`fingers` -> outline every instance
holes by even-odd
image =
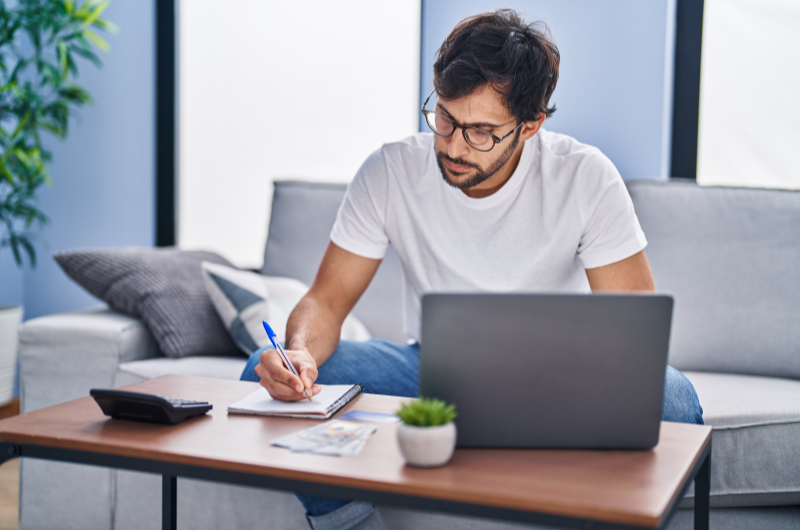
[[[291,373],[276,350],[265,350],[261,355],[260,364],[256,366],[255,372],[261,379],[260,383],[274,399],[278,399],[286,401],[293,401],[305,399],[304,389],[311,388],[314,396],[320,392],[318,385],[312,385],[317,376],[316,364],[312,357],[307,352],[299,351],[286,351],[287,356],[300,374],[300,378]],[[314,391],[313,386],[317,386],[318,390]]]
[[[310,389],[314,386],[314,382],[318,375],[316,364],[312,364],[300,361],[300,362],[295,363],[300,366],[297,366],[301,381],[306,389]]]
[[[303,384],[298,377],[291,373],[276,350],[267,350],[261,354],[261,364],[266,370],[270,379],[278,383],[284,384],[293,388],[298,392],[302,392],[303,388]]]
[[[296,392],[287,384],[274,381],[262,364],[256,366],[255,371],[260,378],[260,384],[267,390],[271,397],[285,401],[293,401],[299,399]]]

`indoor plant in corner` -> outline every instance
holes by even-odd
[[[91,28],[114,31],[112,24],[100,17],[109,2],[97,0],[83,2],[68,0],[17,0],[7,7],[5,0],[0,0],[0,259],[8,259],[4,250],[7,246],[17,265],[23,266],[23,255],[27,255],[30,266],[35,266],[36,255],[31,239],[33,229],[42,227],[48,219],[37,206],[37,190],[50,180],[46,165],[52,157],[42,143],[43,133],[49,133],[60,139],[66,138],[70,110],[91,101],[89,94],[71,81],[77,76],[76,57],[82,57],[99,66],[100,62],[94,52],[95,47],[105,50],[109,47]],[[22,307],[3,305],[0,299],[0,405],[11,399],[16,362],[17,329],[22,317]]]
[[[423,397],[409,403],[403,404],[397,413],[402,422],[398,429],[398,440],[401,451],[408,464],[417,467],[437,467],[446,464],[452,457],[456,443],[456,428],[453,422],[456,416],[455,406],[436,399]]]

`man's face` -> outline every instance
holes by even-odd
[[[521,152],[519,130],[487,152],[478,151],[470,146],[464,139],[463,132],[459,127],[449,138],[434,134],[437,160],[444,179],[449,185],[461,189],[483,188],[490,189],[500,186],[508,179],[516,166],[516,161],[509,165],[509,161]],[[438,98],[436,105],[437,112],[459,123],[487,131],[501,138],[517,127],[518,122],[507,110],[501,95],[488,85],[463,98],[452,100]]]

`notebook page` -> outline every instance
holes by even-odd
[[[290,402],[276,400],[271,397],[265,388],[261,387],[243,399],[229,406],[228,411],[235,411],[261,413],[298,414],[308,414],[313,413],[324,414],[343,396],[355,385],[319,385],[322,389],[320,393],[312,397],[313,403],[304,398],[302,401]]]

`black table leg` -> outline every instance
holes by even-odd
[[[709,530],[710,488],[710,480],[711,452],[709,451],[695,478],[695,495],[694,518],[694,530]]]
[[[0,442],[0,465],[11,459],[18,458],[20,455],[20,448],[17,444],[2,442]]]
[[[162,477],[162,530],[177,530],[177,477],[173,475],[163,474]]]

